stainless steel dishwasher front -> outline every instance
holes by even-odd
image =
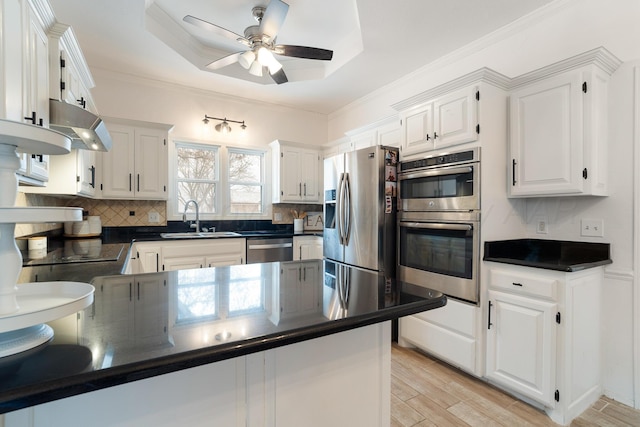
[[[247,251],[247,263],[271,262],[282,261],[293,261],[293,237],[255,237],[255,238],[246,238]]]

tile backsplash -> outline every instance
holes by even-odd
[[[163,226],[167,225],[166,214],[166,201],[108,200],[89,199],[80,197],[72,198],[65,198],[43,195],[18,192],[15,206],[81,207],[91,215],[101,216],[102,226],[112,227],[127,226]],[[16,224],[15,236],[18,237],[45,232],[62,228],[63,223],[37,223],[33,224]],[[152,223],[148,221],[150,212],[158,213],[159,222]]]
[[[126,226],[164,226],[167,224],[166,201],[128,200],[106,200],[79,198],[75,198],[68,201],[67,206],[75,206],[83,208],[90,215],[101,216],[101,221],[103,226],[113,227]],[[159,222],[149,222],[149,213],[157,213],[159,218]]]

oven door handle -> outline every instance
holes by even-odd
[[[439,176],[450,175],[464,173],[469,173],[473,172],[473,166],[468,166],[462,167],[456,166],[454,167],[445,167],[439,168],[432,170],[425,170],[403,174],[399,174],[399,180],[414,179],[426,177]]]
[[[473,225],[467,224],[436,223],[407,222],[400,222],[400,227],[415,228],[427,229],[450,230],[461,230],[466,231],[473,230]]]

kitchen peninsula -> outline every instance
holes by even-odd
[[[76,316],[52,323],[56,336],[49,346],[24,361],[18,371],[6,375],[0,384],[0,409],[4,414],[5,426],[79,425],[91,420],[91,425],[281,425],[388,425],[390,408],[390,320],[443,306],[447,299],[440,293],[355,268],[341,269],[329,261],[308,260],[296,262],[253,264],[146,274],[99,276],[90,281],[96,288],[94,304]],[[89,263],[79,268],[90,269]]]

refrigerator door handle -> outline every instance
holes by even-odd
[[[345,174],[341,172],[338,187],[338,194],[336,199],[337,207],[337,221],[338,236],[340,245],[344,245],[344,235],[343,231],[344,227],[344,198]]]
[[[345,201],[345,208],[343,209],[344,215],[345,230],[344,237],[344,246],[349,245],[350,238],[351,232],[351,193],[350,176],[347,172],[345,175],[345,193],[344,197]]]

